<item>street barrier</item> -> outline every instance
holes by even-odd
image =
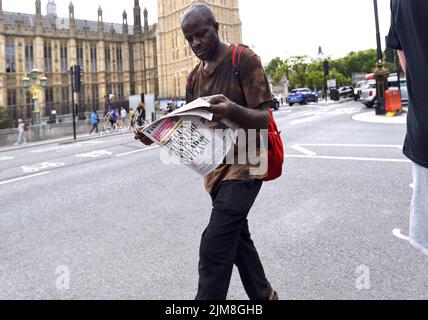
[[[401,94],[399,89],[397,88],[389,88],[385,93],[385,109],[388,117],[389,116],[396,116],[401,114],[402,112],[402,107]]]

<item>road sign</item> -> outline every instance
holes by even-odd
[[[333,80],[328,80],[327,83],[328,88],[335,88],[337,84],[336,81],[336,79],[331,79]]]

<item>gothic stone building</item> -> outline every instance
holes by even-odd
[[[59,115],[71,113],[70,67],[77,64],[83,66],[82,90],[79,96],[79,104],[85,111],[104,110],[107,95],[111,94],[118,100],[125,100],[131,95],[138,95],[142,93],[154,93],[158,99],[184,97],[185,91],[186,77],[197,61],[189,49],[180,28],[180,16],[192,1],[188,0],[158,0],[158,9],[159,23],[152,25],[148,25],[148,13],[146,9],[142,13],[138,0],[134,0],[133,25],[129,25],[127,13],[123,12],[123,24],[104,23],[102,8],[98,8],[98,21],[88,21],[76,19],[74,15],[74,5],[70,2],[68,18],[57,17],[55,1],[49,0],[47,7],[47,13],[44,17],[41,12],[41,0],[36,0],[35,14],[26,14],[3,12],[0,0],[0,105],[5,106],[12,117],[30,118],[33,104],[32,97],[28,91],[23,88],[22,79],[34,69],[41,71],[48,79],[46,89],[39,99],[41,106],[42,116],[48,116],[54,108]],[[221,26],[220,34],[224,40],[231,42],[241,42],[241,23],[239,17],[238,0],[212,0],[206,2],[213,7]]]

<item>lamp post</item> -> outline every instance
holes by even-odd
[[[33,69],[30,74],[30,77],[26,76],[22,79],[23,83],[24,90],[29,90],[33,101],[32,122],[33,125],[37,125],[41,123],[40,118],[40,95],[42,90],[46,88],[48,79],[44,76],[42,74],[38,69]]]
[[[386,115],[385,104],[385,92],[388,88],[388,82],[389,70],[384,67],[383,60],[383,55],[381,45],[381,39],[380,35],[379,26],[378,9],[377,0],[373,0],[374,5],[375,19],[376,28],[377,48],[377,55],[378,61],[374,72],[376,80],[377,103],[376,104],[376,115]]]

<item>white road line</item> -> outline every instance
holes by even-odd
[[[313,152],[298,145],[295,145],[291,146],[291,148],[308,156],[316,156],[317,154]]]
[[[51,171],[46,171],[41,173],[30,175],[18,178],[5,181],[0,182],[0,185],[3,185],[11,183],[28,179],[40,176],[49,174],[50,172]]]
[[[3,156],[4,157],[0,157],[0,161],[4,161],[13,160],[15,159],[15,157]]]
[[[153,150],[159,148],[158,146],[154,146],[156,147],[152,147],[144,149],[133,151],[121,154],[116,155],[116,157],[122,157],[138,153],[146,151]]]
[[[363,161],[380,162],[401,163],[409,163],[412,161],[405,159],[394,159],[378,158],[374,158],[352,157],[345,157],[323,156],[316,156],[294,155],[285,155],[286,158],[298,158],[317,159],[334,160],[355,161]]]
[[[306,147],[318,147],[316,146],[323,147],[346,147],[365,148],[402,148],[402,146],[396,145],[387,145],[359,144],[305,144],[297,143],[299,144],[294,144],[296,145]]]
[[[394,236],[402,240],[409,241],[410,239],[409,237],[402,234],[400,229],[394,229],[392,232]]]

